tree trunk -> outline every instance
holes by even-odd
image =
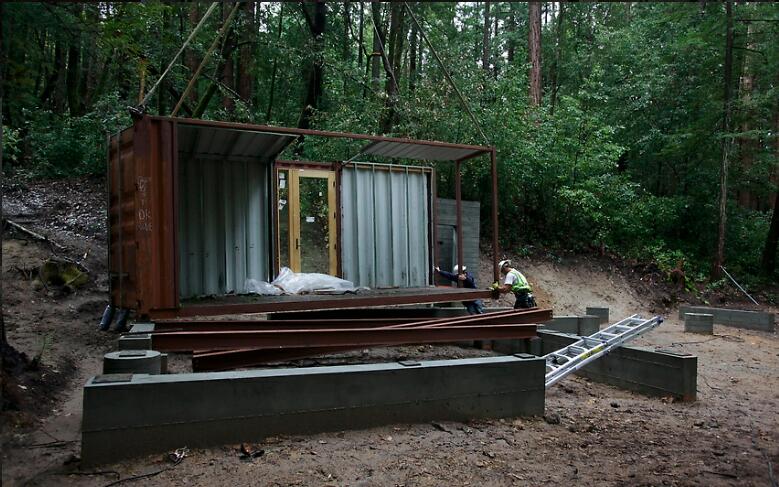
[[[773,212],[770,226],[762,256],[762,268],[765,275],[769,276],[773,274],[776,268],[777,244],[779,240],[779,189],[775,189],[774,193]],[[777,103],[774,112],[774,134],[779,133],[779,103]],[[779,164],[779,137],[774,137],[775,167]]]
[[[54,73],[53,98],[52,103],[53,111],[58,114],[62,114],[65,110],[66,94],[65,79],[66,69],[64,49],[62,48],[63,40],[58,38],[55,45],[54,56]]]
[[[749,173],[753,165],[755,153],[759,150],[759,143],[754,137],[748,134],[751,128],[750,122],[753,116],[750,106],[750,102],[755,81],[755,74],[751,64],[751,53],[754,49],[754,45],[751,41],[753,30],[752,23],[747,22],[746,28],[745,49],[742,66],[741,75],[739,79],[739,93],[740,105],[743,111],[740,132],[747,134],[739,137],[738,143],[743,186],[737,189],[736,197],[740,206],[751,209],[758,209],[759,203],[752,193],[750,186],[750,180]]]
[[[516,34],[517,28],[516,23],[516,19],[514,7],[514,3],[508,3],[509,12],[507,29],[509,33],[507,45],[507,61],[509,65],[513,64],[515,56],[516,40]]]
[[[269,93],[269,99],[266,114],[266,122],[271,120],[274,101],[275,87],[277,74],[278,60],[278,54],[274,55],[274,56]],[[282,34],[283,23],[284,7],[285,3],[282,2],[281,4],[278,22],[276,43],[277,43],[276,49],[278,49],[278,45]]]
[[[311,120],[314,113],[320,106],[322,94],[323,78],[323,62],[324,34],[326,27],[326,5],[324,0],[317,0],[314,6],[314,14],[313,19],[308,12],[306,4],[301,3],[301,7],[306,18],[310,32],[314,41],[314,58],[310,66],[308,66],[307,81],[307,87],[303,107],[297,124],[299,128],[310,128]]]
[[[733,33],[733,19],[731,2],[725,2],[726,8],[726,39],[724,69],[724,81],[723,132],[722,153],[720,173],[719,215],[718,234],[714,263],[711,275],[712,279],[718,279],[722,276],[721,267],[724,262],[724,254],[727,207],[727,183],[730,143],[729,139],[731,112],[731,89],[732,67]]]
[[[559,66],[563,47],[564,37],[564,21],[565,3],[560,1],[555,30],[556,40],[554,61],[552,67],[550,75],[551,92],[550,109],[550,114],[553,115],[555,110],[559,86],[558,85],[558,75],[560,68]]]
[[[358,45],[358,66],[362,66],[363,62],[364,36],[364,6],[362,0],[359,3],[359,22]]]
[[[77,116],[81,114],[79,93],[80,67],[81,38],[79,33],[73,32],[69,44],[67,64],[66,85],[69,110],[71,116]],[[76,15],[80,15],[80,8],[76,11]]]
[[[416,89],[417,67],[417,61],[418,39],[419,36],[418,29],[415,23],[412,23],[411,28],[409,51],[409,68],[408,89],[411,93]]]
[[[186,50],[184,57],[184,64],[187,68],[188,72],[186,78],[189,79],[197,70],[199,62],[195,53],[191,47]],[[198,2],[191,2],[188,18],[189,30],[193,29],[196,26],[200,19],[200,11]],[[188,95],[188,101],[194,105],[198,103],[198,93],[197,84],[195,84],[190,91]]]
[[[405,12],[403,4],[395,2],[391,4],[389,35],[386,57],[385,62],[386,79],[385,84],[385,91],[387,95],[385,105],[385,110],[381,123],[380,132],[384,134],[392,132],[397,116],[396,109],[399,86],[399,68],[402,57],[403,45],[403,41],[405,37],[405,31],[404,26]]]
[[[256,34],[256,29],[254,19],[254,11],[255,3],[251,2],[247,2],[242,5],[241,9],[243,10],[239,34],[241,38],[241,45],[239,49],[238,80],[237,93],[242,100],[250,106],[253,98],[254,76],[254,58],[253,53]]]
[[[490,2],[485,0],[484,5],[483,24],[482,47],[482,69],[487,73],[489,73],[490,65],[490,31],[491,27],[490,10]]]
[[[92,101],[97,78],[97,30],[88,34],[88,39],[85,44],[85,51],[82,57],[82,67],[80,91],[80,100],[82,113],[91,109]],[[99,19],[98,4],[86,4],[85,8],[87,21],[88,25],[99,25]]]
[[[221,82],[228,90],[235,91],[235,70],[234,61],[232,57],[236,45],[235,34],[235,30],[226,26],[227,31],[224,40],[224,47],[223,51],[224,61],[221,72]],[[235,109],[235,105],[233,97],[227,92],[222,98],[222,107],[229,113],[233,113]],[[222,16],[223,22],[228,20],[234,2],[225,2],[222,6]]]
[[[382,28],[381,18],[382,16],[381,12],[382,8],[381,4],[377,2],[371,2],[373,24],[376,28],[372,29],[373,49],[371,55],[371,84],[375,92],[380,86],[380,77],[381,47],[385,42],[384,35],[381,30]]]
[[[528,47],[528,54],[530,67],[529,72],[529,102],[531,107],[537,107],[541,105],[542,97],[541,70],[541,2],[528,2],[529,22]]]

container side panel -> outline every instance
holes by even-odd
[[[392,240],[393,282],[399,286],[408,286],[408,235],[407,216],[406,177],[405,173],[399,172],[393,172],[391,181],[392,209]]]
[[[426,173],[414,167],[393,166],[389,171],[386,165],[375,166],[360,164],[345,166],[342,173],[341,210],[343,249],[341,254],[344,277],[361,286],[375,287],[418,287],[427,285],[430,270],[429,233],[430,216],[428,208],[429,190]]]
[[[114,306],[133,309],[137,308],[137,285],[138,281],[135,248],[135,189],[134,128],[131,127],[110,138],[109,149],[109,216],[110,246],[109,251],[111,256],[109,268],[111,301]]]
[[[175,196],[177,192],[175,185],[177,177],[174,173],[175,158],[173,121],[163,120],[152,120],[148,116],[135,123],[136,132],[134,143],[136,172],[135,181],[136,228],[139,301],[139,314],[147,316],[150,310],[173,309],[178,308],[176,261],[178,249],[175,248]]]
[[[204,283],[203,294],[208,295],[222,294],[225,287],[225,263],[224,236],[225,232],[224,221],[224,211],[223,172],[218,161],[210,160],[204,162],[202,179],[203,195],[203,223],[202,236],[204,243],[203,265],[204,273]]]
[[[225,254],[224,258],[225,262],[225,293],[235,292],[236,288],[235,283],[236,279],[235,272],[235,237],[234,233],[235,221],[234,200],[232,196],[235,190],[231,164],[227,163],[220,168],[224,171],[223,186],[224,210],[225,233],[223,234]]]
[[[240,294],[245,292],[246,268],[246,232],[247,210],[248,203],[247,198],[247,171],[246,162],[230,163],[233,180],[233,192],[231,196],[233,200],[233,225],[232,229],[235,248],[233,259],[233,266],[234,286],[235,292]]]
[[[267,188],[268,184],[266,166],[259,164],[250,163],[247,167],[247,204],[246,225],[246,278],[264,281],[269,280],[268,264],[268,253],[267,230],[268,224]]]
[[[382,170],[372,172],[374,198],[373,199],[375,247],[375,263],[376,287],[393,287],[393,270],[391,266],[391,213],[390,203],[391,199],[390,186],[390,172]]]

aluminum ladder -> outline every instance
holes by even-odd
[[[545,388],[549,388],[563,378],[641,334],[655,328],[663,322],[663,318],[658,316],[645,320],[636,314],[617,322],[598,332],[586,337],[582,337],[572,344],[543,356],[546,362]]]

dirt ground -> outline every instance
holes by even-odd
[[[665,315],[666,323],[634,343],[646,347],[693,353],[698,356],[698,401],[682,404],[666,398],[650,398],[571,376],[547,393],[545,417],[470,422],[403,425],[303,436],[257,438],[254,446],[265,452],[251,461],[241,460],[237,445],[193,451],[176,466],[160,454],[82,471],[79,462],[82,384],[101,371],[101,356],[115,347],[116,334],[96,331],[106,298],[103,187],[99,181],[77,180],[4,189],[4,216],[55,239],[67,248],[54,252],[83,262],[95,279],[71,294],[56,288],[35,289],[29,272],[52,254],[51,246],[8,231],[2,239],[3,312],[10,344],[35,361],[33,366],[15,365],[6,358],[3,382],[2,485],[72,485],[105,486],[121,480],[136,485],[330,485],[335,486],[540,485],[772,485],[779,474],[779,340],[775,334],[716,326],[714,336],[687,335],[676,316],[677,302],[690,297],[673,293],[657,274],[596,258],[566,258],[538,257],[514,261],[535,286],[539,304],[552,306],[557,315],[583,313],[585,306],[609,306],[613,319],[636,313]],[[491,352],[453,347],[416,346],[387,349],[317,361],[322,364],[342,361],[483,355]],[[486,259],[478,273],[480,285],[491,283],[490,266]]]

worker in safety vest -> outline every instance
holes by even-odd
[[[453,282],[461,281],[464,288],[477,289],[474,276],[470,272],[466,272],[466,266],[462,266],[462,267],[455,265],[452,273],[441,270],[439,267],[435,267],[435,271],[444,278]],[[463,304],[467,309],[470,314],[484,314],[484,306],[480,299],[474,301],[464,301]]]
[[[513,292],[516,298],[514,308],[531,308],[538,307],[532,294],[532,288],[525,276],[513,267],[510,260],[504,260],[499,263],[500,272],[506,276],[503,285],[496,283],[493,286],[501,293]]]

